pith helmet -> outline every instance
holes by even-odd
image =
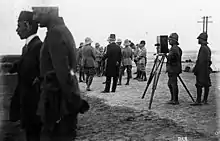
[[[171,33],[169,37],[168,36],[168,40],[172,40],[177,42],[179,45],[178,40],[179,37],[177,33]]]
[[[198,39],[202,39],[206,41],[207,41],[208,37],[208,34],[204,32],[200,34],[197,38]]]

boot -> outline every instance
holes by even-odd
[[[138,81],[143,81],[143,72],[141,70],[140,73],[138,80],[137,78]]]
[[[197,99],[195,103],[191,104],[193,106],[198,106],[202,105],[201,102],[202,89],[203,88],[198,86],[197,89]]]
[[[121,85],[122,75],[120,71],[119,78],[119,83],[116,85]]]
[[[89,76],[87,86],[87,91],[91,91],[90,87],[92,83],[93,79],[93,76]]]
[[[140,71],[137,71],[137,74],[135,78],[133,79],[138,79],[140,76]]]
[[[204,97],[202,103],[204,104],[208,104],[207,99],[208,99],[209,91],[209,87],[205,87],[204,90]]]
[[[145,73],[144,71],[143,76],[143,81],[147,81],[146,71]]]
[[[178,97],[178,85],[176,84],[177,85],[172,86],[173,90],[173,92],[174,98],[173,96],[174,100],[174,103],[172,104],[177,105],[179,104]]]
[[[127,81],[125,85],[129,85],[130,77],[128,75],[127,80]]]
[[[174,101],[173,94],[172,85],[168,85],[170,91],[171,97],[170,101],[168,101],[168,104],[172,104]]]

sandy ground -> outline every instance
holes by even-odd
[[[148,106],[151,93],[152,84],[148,89],[145,98],[141,99],[143,93],[146,86],[146,82],[139,82],[135,80],[132,80],[130,86],[123,85],[117,87],[116,93],[111,93],[105,94],[99,93],[104,89],[104,85],[102,83],[106,79],[103,77],[95,77],[92,86],[92,92],[86,92],[84,83],[80,83],[81,88],[91,105],[91,110],[87,113],[79,117],[79,127],[78,136],[79,140],[114,140],[118,139],[125,140],[132,140],[140,141],[144,140],[149,141],[177,141],[179,137],[187,137],[188,141],[217,141],[220,136],[217,127],[218,121],[216,100],[219,100],[219,95],[217,83],[217,78],[220,74],[211,74],[212,83],[213,85],[210,90],[209,101],[209,105],[204,105],[200,107],[193,107],[189,105],[192,101],[180,82],[179,83],[179,97],[180,105],[175,105],[175,106],[166,104],[170,97],[169,91],[167,87],[167,75],[162,71],[157,87],[152,105],[152,109],[148,111]],[[182,73],[181,76],[184,82],[192,95],[196,100],[195,76],[191,73]],[[123,83],[127,82],[124,78]]]
[[[151,110],[148,110],[148,107],[151,91],[152,84],[148,89],[145,98],[141,99],[144,90],[147,82],[139,82],[135,80],[131,80],[130,86],[123,85],[117,87],[116,93],[112,93],[104,94],[100,93],[104,88],[103,82],[105,81],[105,77],[95,77],[92,86],[92,91],[88,92],[85,91],[85,83],[80,83],[80,87],[82,91],[82,96],[90,102],[91,109],[86,113],[82,115],[79,115],[78,134],[77,141],[178,141],[178,137],[187,137],[187,141],[217,141],[220,136],[220,130],[217,129],[218,121],[217,107],[216,102],[220,100],[217,82],[218,74],[211,74],[211,77],[213,86],[211,87],[209,99],[209,105],[204,105],[200,107],[194,107],[190,106],[191,100],[181,83],[179,83],[179,97],[180,105],[171,106],[165,103],[171,98],[167,87],[167,76],[163,71],[160,77],[158,85],[156,90]],[[181,76],[194,98],[196,98],[195,77],[192,73],[182,73]],[[1,121],[3,120],[3,114],[7,115],[7,112],[3,112],[3,108],[8,107],[7,97],[13,92],[13,88],[4,88],[1,92]],[[15,85],[15,81],[11,76],[7,80],[11,85]],[[126,80],[124,78],[122,84],[125,84]],[[8,87],[6,86],[1,83],[1,87]],[[4,116],[5,120],[7,116]],[[1,130],[0,133],[4,133]]]

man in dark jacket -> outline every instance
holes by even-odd
[[[75,74],[76,70],[76,51],[75,42],[73,37],[71,33],[64,23],[63,18],[58,16],[58,7],[33,7],[34,14],[34,18],[40,25],[40,27],[47,27],[47,33],[43,45],[41,49],[40,58],[40,73],[42,81],[42,90],[38,109],[37,113],[41,116],[43,123],[42,139],[45,140],[46,139],[50,141],[72,141],[76,136],[77,116],[79,112],[82,113],[85,111],[82,105],[87,102],[82,100],[80,96],[80,92],[78,82]],[[88,110],[88,102],[87,106],[86,110]]]
[[[178,40],[178,34],[176,33],[172,33],[169,37],[169,43],[171,46],[169,53],[167,57],[166,70],[167,68],[166,72],[168,72],[168,78],[169,76],[168,85],[171,95],[171,100],[167,103],[175,105],[179,104],[178,97],[178,90],[177,79],[178,75],[182,72],[182,67],[181,63],[182,51],[180,47],[177,45],[179,45]]]
[[[107,47],[107,51],[103,58],[104,60],[107,59],[106,70],[106,83],[104,91],[101,92],[104,93],[109,93],[110,91],[111,79],[113,76],[113,83],[112,87],[111,92],[115,92],[116,90],[119,73],[119,69],[121,60],[121,50],[120,46],[118,46],[115,42],[116,39],[115,34],[111,34],[108,40],[109,41],[109,45]]]
[[[193,71],[196,77],[196,81],[197,95],[197,99],[195,103],[191,104],[191,105],[195,106],[197,105],[201,105],[202,103],[206,104],[207,104],[207,101],[209,92],[209,88],[211,85],[210,75],[211,71],[210,65],[212,64],[211,59],[211,51],[209,47],[207,46],[208,42],[207,41],[208,37],[207,33],[201,33],[197,39],[198,39],[198,42],[201,46],[199,50],[199,54],[198,55],[195,67],[194,67]],[[202,89],[204,86],[204,97],[202,102],[201,101]]]
[[[9,71],[11,73],[17,73],[18,77],[18,83],[14,94],[11,100],[10,111],[10,120],[13,121],[21,120],[21,127],[25,130],[26,134],[26,141],[40,141],[40,136],[41,126],[40,117],[36,115],[37,107],[39,101],[40,95],[39,88],[40,90],[39,84],[35,83],[35,78],[39,77],[40,72],[39,65],[39,60],[40,50],[42,43],[38,36],[36,35],[38,28],[37,22],[33,20],[33,13],[28,11],[22,11],[19,16],[18,21],[18,26],[16,30],[21,40],[26,39],[26,44],[22,49],[22,53],[21,57],[18,61],[14,63],[12,67]]]

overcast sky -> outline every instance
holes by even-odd
[[[168,35],[173,32],[177,32],[179,36],[180,47],[184,50],[199,50],[196,37],[202,30],[202,24],[196,22],[202,20],[201,16],[212,16],[211,20],[214,22],[208,25],[209,41],[211,49],[216,50],[220,50],[218,41],[220,36],[220,8],[218,0],[49,0],[45,1],[41,0],[1,0],[0,3],[1,6],[0,11],[1,22],[0,23],[0,54],[12,54],[21,52],[21,48],[25,42],[20,40],[16,33],[17,18],[21,10],[31,10],[31,6],[47,5],[54,6],[59,6],[60,12],[60,16],[64,17],[64,21],[74,36],[77,47],[87,36],[92,38],[94,42],[98,42],[102,45],[106,45],[109,34],[115,33],[117,38],[121,38],[123,40],[127,38],[131,40],[136,44],[142,40],[146,40],[148,51],[155,51],[156,36],[161,35]],[[45,35],[45,29],[40,29],[38,33],[43,41]]]

